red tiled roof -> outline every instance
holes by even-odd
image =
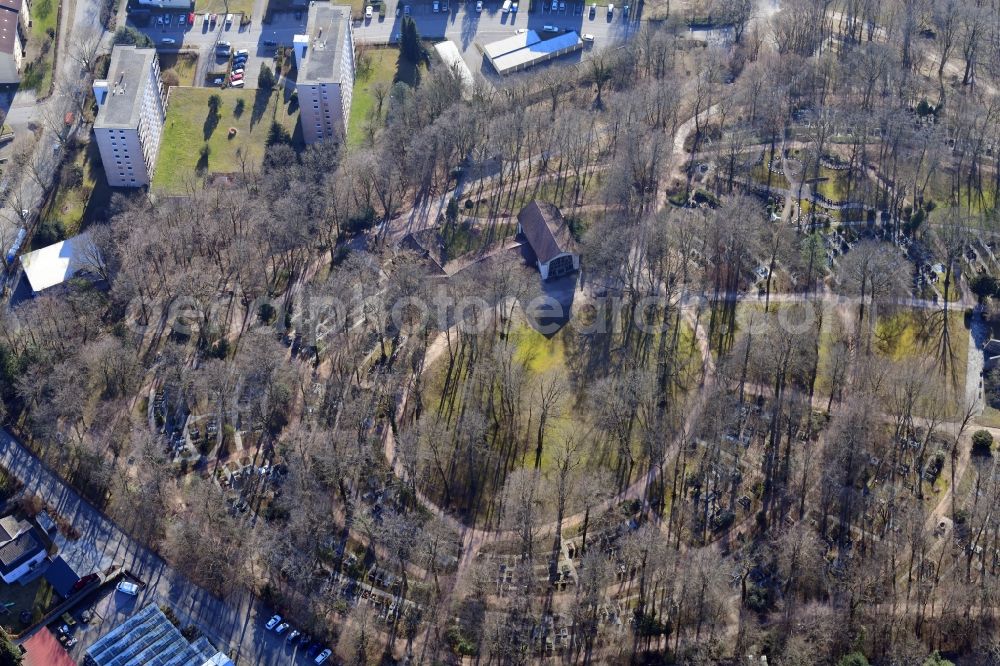
[[[77,666],[77,662],[72,659],[48,628],[43,628],[22,644],[26,651],[23,662],[23,666]]]

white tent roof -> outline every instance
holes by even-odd
[[[89,234],[84,233],[79,235],[26,254],[21,257],[21,264],[33,291],[37,293],[66,281],[87,266],[85,251],[90,243]]]
[[[462,57],[456,44],[452,41],[444,41],[433,46],[444,64],[451,68],[457,69],[458,75],[461,79],[466,91],[472,91],[474,83],[473,74]]]

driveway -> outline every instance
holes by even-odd
[[[61,516],[71,522],[81,535],[78,540],[67,543],[62,538],[63,558],[80,569],[96,570],[118,562],[147,584],[137,599],[112,591],[99,600],[95,607],[97,616],[91,625],[81,628],[73,656],[82,660],[83,653],[95,640],[148,603],[169,604],[184,624],[196,624],[218,649],[223,650],[238,664],[268,665],[306,663],[304,658],[296,658],[281,638],[264,629],[263,624],[273,612],[246,592],[235,593],[231,599],[221,600],[191,582],[174,570],[157,555],[134,541],[113,522],[64,483],[4,429],[0,429],[0,464],[23,483],[26,491],[37,494]]]

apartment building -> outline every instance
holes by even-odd
[[[140,187],[149,185],[152,179],[165,119],[165,101],[158,58],[154,49],[120,45],[113,48],[107,80],[94,81],[94,92],[99,108],[94,129],[107,179],[111,187]]]
[[[19,83],[25,48],[25,37],[30,20],[27,0],[0,0],[0,85],[10,86]]]
[[[307,24],[307,33],[295,36],[293,42],[296,66],[298,72],[296,85],[300,110],[300,117],[305,143],[311,143],[328,140],[340,141],[346,133],[349,117],[355,72],[354,48],[350,7],[314,1],[310,3]]]

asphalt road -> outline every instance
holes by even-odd
[[[81,660],[85,651],[95,640],[148,603],[168,603],[177,613],[182,622],[196,624],[219,649],[226,651],[238,665],[306,664],[305,658],[294,654],[282,638],[265,630],[264,623],[273,612],[248,593],[239,593],[224,601],[210,594],[174,570],[157,555],[134,541],[114,523],[65,484],[20,444],[4,429],[0,429],[0,463],[24,484],[26,491],[37,494],[80,532],[81,538],[70,543],[60,536],[58,540],[64,558],[80,570],[94,571],[118,563],[147,583],[137,598],[111,591],[95,604],[96,618],[90,625],[79,625],[79,643],[73,648],[73,656]]]

